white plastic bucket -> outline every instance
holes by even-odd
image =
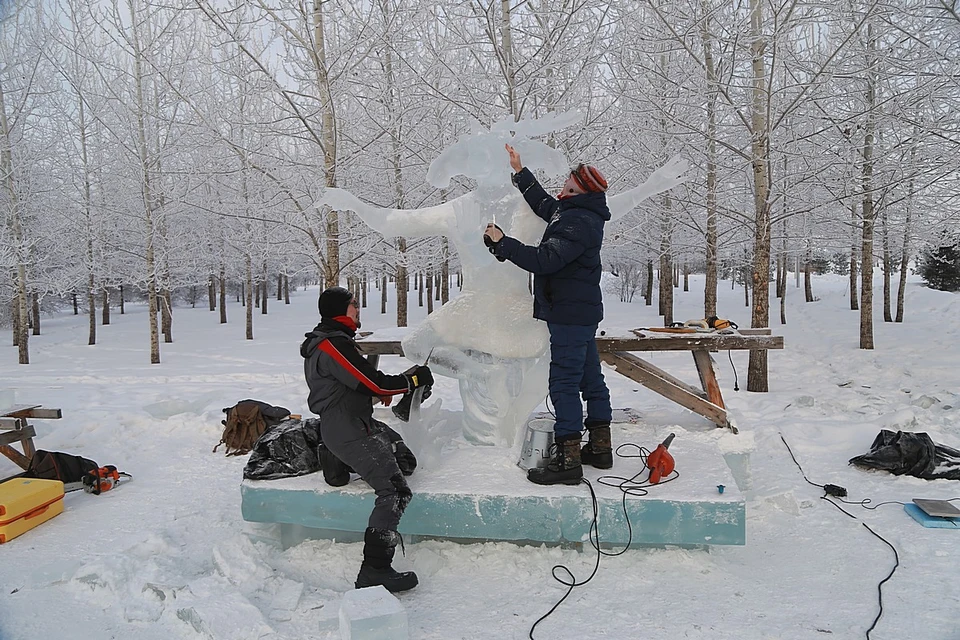
[[[549,418],[533,418],[527,422],[525,435],[518,462],[518,466],[526,470],[534,468],[545,468],[550,460],[549,450],[554,441],[554,420]]]

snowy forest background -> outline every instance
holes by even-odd
[[[96,344],[96,326],[127,301],[148,302],[151,329],[150,362],[160,363],[162,341],[171,342],[177,304],[209,304],[226,323],[227,296],[245,300],[246,338],[254,339],[254,317],[299,284],[347,282],[385,310],[388,279],[408,288],[396,306],[397,326],[405,326],[414,286],[429,309],[456,285],[457,257],[443,239],[380,238],[352,214],[318,209],[314,203],[325,186],[340,186],[379,206],[410,208],[444,202],[473,188],[466,179],[440,191],[424,181],[431,160],[475,125],[577,110],[584,121],[550,139],[572,162],[586,161],[603,168],[614,193],[637,184],[674,154],[682,154],[692,165],[689,182],[635,210],[608,230],[603,259],[621,284],[608,294],[657,304],[665,322],[673,321],[672,294],[688,272],[705,273],[704,314],[715,315],[717,276],[741,283],[754,327],[768,326],[777,309],[769,301],[773,281],[783,323],[788,272],[805,276],[805,298],[812,302],[811,270],[829,270],[849,276],[851,308],[859,311],[861,348],[873,349],[873,271],[884,273],[883,321],[902,320],[906,269],[924,247],[955,243],[960,189],[960,18],[955,0],[723,1],[603,0],[171,0],[0,0],[0,268],[0,320],[11,328],[21,364],[29,363],[29,334],[39,332],[43,311],[67,307],[89,315],[89,344]],[[749,389],[766,385],[766,352],[751,353]]]

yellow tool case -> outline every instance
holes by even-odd
[[[61,513],[63,509],[64,486],[62,482],[55,480],[16,478],[0,484],[0,544],[7,542]]]

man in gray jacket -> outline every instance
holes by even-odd
[[[428,367],[421,366],[401,375],[387,375],[376,369],[361,355],[354,341],[355,334],[360,325],[359,305],[351,292],[341,287],[331,287],[321,293],[318,303],[321,321],[307,336],[301,346],[306,380],[309,388],[308,404],[311,411],[320,416],[322,441],[326,448],[358,474],[373,488],[377,496],[364,537],[363,561],[355,584],[356,588],[381,585],[393,592],[409,590],[419,583],[415,572],[396,572],[392,567],[392,560],[400,537],[397,530],[401,516],[412,496],[398,463],[387,425],[373,418],[373,405],[376,400],[388,405],[394,396],[433,385],[433,377]]]

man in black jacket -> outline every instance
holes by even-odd
[[[547,322],[550,335],[551,358],[549,380],[549,393],[556,412],[555,433],[556,453],[546,468],[528,470],[528,479],[538,484],[577,484],[582,480],[582,463],[605,469],[613,465],[610,435],[611,407],[609,393],[602,374],[595,339],[596,330],[603,316],[600,254],[604,224],[611,216],[606,200],[607,181],[596,167],[581,164],[571,171],[558,198],[548,195],[530,171],[524,167],[515,148],[505,145],[514,174],[512,180],[534,212],[548,223],[538,246],[528,246],[506,235],[494,224],[488,224],[484,234],[484,242],[498,259],[507,260],[534,275],[534,317]],[[583,426],[589,431],[589,443],[580,449]],[[587,405],[587,419],[583,420],[581,394]]]
[[[393,396],[434,384],[429,367],[420,366],[405,374],[387,375],[374,368],[358,351],[354,338],[360,323],[359,305],[351,292],[341,287],[331,287],[322,292],[318,301],[321,322],[307,336],[301,346],[306,380],[309,388],[308,404],[311,411],[320,416],[322,442],[328,450],[362,477],[374,490],[377,496],[364,537],[363,561],[356,582],[357,588],[381,585],[393,592],[408,590],[418,584],[415,572],[398,573],[392,567],[392,560],[400,538],[397,530],[401,516],[412,496],[393,449],[404,444],[392,444],[389,427],[373,418],[373,404],[378,399],[384,404],[389,404]]]

